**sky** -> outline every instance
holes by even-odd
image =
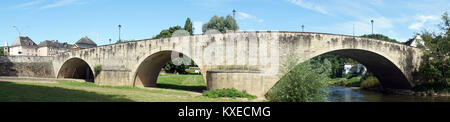
[[[47,40],[55,40],[72,44],[86,35],[100,45],[110,44],[109,39],[118,40],[118,24],[122,25],[121,40],[136,40],[152,38],[162,30],[176,25],[183,26],[187,17],[193,21],[196,34],[201,34],[203,24],[209,21],[212,16],[217,15],[221,16],[232,15],[232,10],[236,10],[236,19],[241,31],[262,31],[266,30],[291,31],[302,31],[300,26],[304,25],[304,32],[314,32],[353,35],[358,36],[371,33],[371,20],[374,20],[374,33],[383,34],[403,42],[424,30],[439,31],[438,25],[441,21],[441,17],[443,13],[450,10],[450,0],[2,0],[0,6],[0,37],[1,47],[7,41],[9,45],[17,38],[20,32],[22,36],[28,36],[37,43]]]

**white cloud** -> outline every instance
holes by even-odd
[[[44,1],[42,0],[34,0],[29,2],[23,3],[13,7],[14,8],[24,8],[33,6],[38,4]]]
[[[439,17],[438,16],[428,15],[430,16],[421,15],[417,16],[416,21],[417,22],[412,23],[409,27],[409,29],[416,30],[418,30],[422,28],[425,24],[426,23],[430,21],[435,21],[439,20]]]
[[[382,5],[383,3],[383,1],[381,0],[366,0],[370,3],[368,4],[375,5]]]
[[[258,22],[262,23],[263,21],[264,23],[264,19],[258,19]]]
[[[243,12],[237,12],[237,19],[242,20],[250,20],[255,21],[260,23],[264,22],[264,19],[261,19],[257,17],[247,13]]]
[[[59,7],[67,5],[75,4],[78,0],[60,0],[58,1],[57,1],[51,4],[46,5],[41,7],[41,9],[45,9]]]
[[[303,8],[313,10],[323,14],[328,14],[328,11],[324,8],[326,7],[320,6],[310,2],[306,2],[302,0],[287,0],[290,2],[294,4]]]
[[[255,17],[251,15],[243,12],[238,12],[238,19],[248,19],[253,18]]]
[[[195,21],[193,24],[194,30],[194,34],[202,34],[203,33],[202,30],[203,23],[199,21]]]

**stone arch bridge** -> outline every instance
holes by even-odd
[[[99,85],[148,87],[155,86],[157,78],[162,67],[173,57],[183,55],[191,58],[199,67],[209,89],[234,88],[262,97],[271,87],[275,85],[284,74],[281,71],[283,62],[287,59],[288,54],[295,54],[299,58],[299,63],[323,54],[334,54],[349,57],[363,64],[377,77],[385,88],[408,89],[412,87],[412,72],[420,65],[422,50],[400,44],[372,39],[341,35],[317,33],[277,32],[243,32],[220,34],[211,34],[142,40],[103,46],[60,54],[54,57],[52,64],[57,78],[68,78],[89,79]],[[102,70],[99,74],[93,73],[96,65],[102,65]]]

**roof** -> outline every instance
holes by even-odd
[[[80,40],[75,43],[76,44],[82,44],[93,45],[97,46],[97,44],[86,36],[86,37],[81,38]]]
[[[37,46],[37,44],[32,41],[29,37],[25,37],[19,36],[13,43],[11,46]]]
[[[98,45],[94,44],[96,45],[90,44],[78,43],[80,44],[73,44],[79,48],[83,48],[82,49],[95,47]]]
[[[425,44],[423,39],[422,39],[420,35],[415,35],[417,36],[413,38],[408,40],[409,41],[404,42],[404,44],[409,46],[416,47],[419,45],[424,46],[425,46],[425,49],[428,49]]]
[[[58,43],[57,39],[56,41],[54,40],[47,40],[42,42],[39,44],[39,47],[44,47],[59,48],[70,48],[71,46],[70,44],[64,43]]]

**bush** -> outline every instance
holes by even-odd
[[[360,87],[361,81],[361,77],[359,76],[355,77],[352,78],[347,80],[345,86],[350,87]]]
[[[314,60],[310,60],[303,63],[297,65],[297,58],[291,54],[283,65],[283,69],[286,75],[280,79],[276,85],[271,89],[269,91],[266,96],[268,100],[275,102],[322,102],[327,101],[327,97],[328,93],[326,89],[330,84],[327,79],[331,71],[331,63],[327,60],[320,61]]]
[[[381,88],[381,85],[379,81],[376,77],[372,76],[370,76],[368,77],[363,80],[362,80],[361,84],[361,88],[364,89],[379,88]]]
[[[94,67],[95,76],[99,75],[102,70],[102,65],[98,65]]]
[[[346,74],[345,73],[344,78],[349,79],[351,79],[359,75],[353,74]]]
[[[207,91],[203,93],[203,96],[214,98],[223,97],[240,98],[247,98],[252,99],[256,98],[256,96],[243,92],[236,90],[238,89],[232,88],[230,89],[219,89]]]
[[[442,84],[442,82],[431,82],[433,83],[427,82],[423,82],[425,83],[418,84],[415,86],[413,88],[414,91],[425,92],[449,92],[450,88],[446,87],[449,85],[447,84]]]

